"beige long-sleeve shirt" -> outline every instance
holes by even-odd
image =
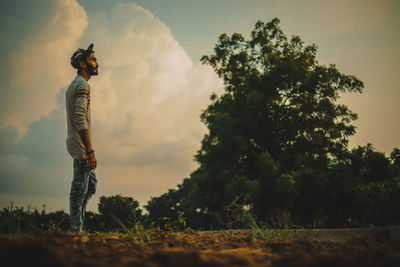
[[[91,124],[90,101],[90,85],[84,78],[79,75],[77,75],[68,88],[66,92],[66,102],[67,124],[67,137],[66,141],[67,149],[69,153],[73,159],[84,159],[86,150],[85,146],[80,136],[79,131],[83,129],[87,129],[89,133],[89,137],[91,140],[91,135],[92,129]]]

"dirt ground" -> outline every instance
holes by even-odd
[[[305,239],[287,240],[270,240],[266,241],[247,232],[240,232],[200,233],[192,230],[188,230],[182,233],[161,233],[152,236],[151,241],[141,243],[125,236],[106,234],[82,234],[74,235],[60,232],[48,234],[43,236],[27,236],[19,238],[0,237],[0,256],[3,262],[2,266],[147,266],[188,266],[192,267],[201,266],[352,266],[400,266],[400,239],[391,239],[383,237],[365,238],[359,238],[341,242],[309,240]]]

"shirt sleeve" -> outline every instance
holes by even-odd
[[[88,129],[87,117],[88,109],[88,103],[90,95],[90,87],[86,84],[82,84],[77,88],[74,102],[73,123],[75,127],[78,131],[86,129]]]

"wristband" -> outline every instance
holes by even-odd
[[[86,151],[86,153],[85,153],[88,157],[88,159],[92,159],[94,156],[94,150],[88,150],[90,151]]]

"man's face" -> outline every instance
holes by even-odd
[[[86,59],[88,73],[91,75],[98,75],[98,70],[99,64],[96,57],[95,57],[94,53],[91,53]]]

